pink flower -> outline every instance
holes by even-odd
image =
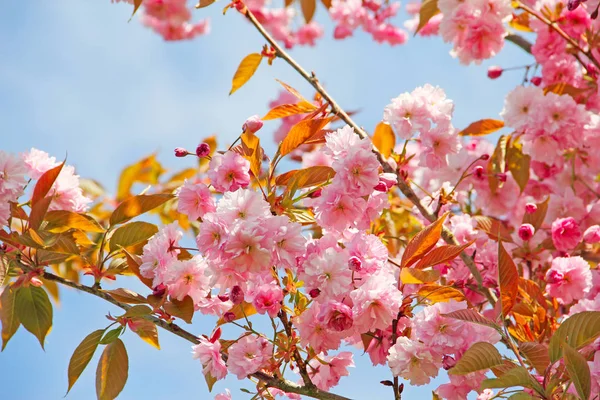
[[[373,189],[379,182],[379,169],[380,165],[375,155],[370,149],[366,150],[360,147],[356,147],[348,151],[346,156],[338,158],[332,165],[333,169],[337,172],[334,179],[341,182],[347,192],[352,193],[356,197],[367,195],[371,193]]]
[[[301,344],[304,346],[310,345],[317,353],[324,352],[326,355],[329,350],[334,350],[340,347],[341,341],[344,336],[341,333],[328,329],[325,322],[319,319],[321,308],[320,303],[313,302],[310,307],[299,316],[294,318],[294,323],[298,330]]]
[[[217,209],[216,213],[221,221],[227,226],[232,225],[239,220],[248,220],[256,218],[271,217],[270,206],[258,192],[247,189],[242,189],[234,192],[226,192],[217,204]]]
[[[229,265],[240,272],[260,272],[270,267],[271,263],[271,250],[272,242],[268,236],[268,232],[261,226],[260,221],[242,221],[230,235],[225,244],[225,253],[229,260]]]
[[[240,155],[232,151],[228,151],[224,155],[218,154],[213,156],[209,164],[208,176],[216,190],[223,192],[235,191],[241,188],[246,188],[250,182],[250,174],[249,176],[250,163]]]
[[[350,297],[354,305],[353,308],[355,327],[362,333],[379,329],[385,330],[390,327],[393,319],[396,318],[403,299],[402,293],[397,289],[395,281],[387,280],[384,275],[375,275],[369,279],[357,289],[350,292]]]
[[[560,218],[555,220],[552,224],[552,240],[555,246],[559,250],[566,251],[574,249],[582,239],[582,235],[578,223],[571,216],[566,218]]]
[[[349,291],[351,284],[351,273],[348,267],[348,254],[343,251],[338,252],[333,248],[327,248],[321,255],[317,254],[313,254],[303,263],[304,271],[299,275],[304,282],[307,291],[317,288],[322,292],[317,299],[320,301],[325,301],[324,297],[336,299]]]
[[[436,377],[441,364],[441,360],[436,360],[430,349],[418,341],[414,341],[406,337],[399,337],[395,345],[390,348],[388,358],[388,364],[394,376],[399,376],[410,381],[411,385],[423,385],[429,383],[432,377]]]
[[[318,23],[311,21],[310,23],[301,26],[296,33],[296,40],[299,45],[306,45],[315,46],[316,40],[322,37],[324,32],[322,27]]]
[[[541,88],[530,86],[519,86],[510,92],[506,98],[504,108],[501,114],[507,125],[519,131],[532,127],[534,123],[534,116],[537,109],[537,105],[542,101],[544,94]]]
[[[439,124],[434,128],[423,132],[420,137],[422,146],[424,149],[420,156],[420,165],[436,170],[440,169],[448,165],[447,156],[451,154],[457,154],[461,147],[460,141],[455,129],[449,124]]]
[[[228,350],[228,355],[227,366],[229,371],[234,374],[240,379],[243,379],[266,366],[271,358],[273,350],[273,346],[266,338],[262,336],[246,335],[230,346]]]
[[[346,156],[352,149],[361,148],[365,150],[371,150],[372,146],[370,141],[361,139],[354,131],[352,127],[346,125],[339,129],[326,135],[326,144],[324,149],[325,153],[338,160],[345,158]]]
[[[204,376],[209,374],[217,380],[223,379],[227,373],[227,368],[225,363],[222,358],[220,351],[221,351],[221,343],[217,340],[212,342],[203,337],[199,337],[199,344],[192,346],[193,359],[199,359],[203,367]]]
[[[546,283],[547,281],[546,291],[549,295],[556,298],[559,303],[564,304],[570,304],[574,301],[583,298],[592,287],[592,275],[589,264],[582,258],[578,256],[576,257],[556,258],[552,261],[552,265],[546,274]]]
[[[318,318],[325,323],[328,329],[339,332],[346,331],[352,327],[353,323],[352,309],[343,303],[336,301],[330,301],[325,303],[322,308]]]
[[[215,396],[214,400],[232,400],[231,394],[229,390],[230,389],[225,389],[225,393],[220,393]]]
[[[273,258],[277,260],[279,267],[296,268],[296,258],[302,256],[305,250],[306,243],[306,239],[302,234],[302,226],[297,223],[291,222],[287,216],[274,216],[266,220],[267,228],[270,232],[271,238],[275,244],[273,247]]]
[[[278,285],[269,284],[265,284],[260,286],[254,291],[253,296],[254,298],[252,302],[259,314],[263,314],[267,313],[271,318],[275,318],[281,308],[281,303],[283,299],[283,293],[281,289]]]
[[[469,393],[474,390],[478,390],[482,382],[485,378],[485,374],[482,372],[475,372],[465,375],[455,375],[449,374],[450,382],[439,386],[436,392],[438,395],[447,400],[462,400],[468,398]],[[482,399],[486,399],[487,397],[480,397]],[[478,400],[481,399],[477,397]]]
[[[587,243],[592,244],[599,243],[600,241],[600,226],[598,225],[595,225],[591,226],[587,229],[586,230],[583,235],[583,240]]]
[[[28,172],[28,168],[24,161],[20,159],[16,156],[0,150],[0,197],[4,202],[15,201],[22,194],[26,181],[25,176]]]
[[[322,195],[313,201],[313,204],[316,220],[322,227],[335,230],[342,231],[346,228],[352,226],[356,223],[356,218],[364,213],[367,207],[366,201],[362,198],[348,194],[341,184],[337,184],[333,183],[323,189]]]
[[[196,220],[200,217],[202,217],[207,213],[216,211],[216,206],[215,201],[211,194],[210,189],[205,185],[200,183],[196,184],[190,182],[186,180],[183,185],[179,190],[177,194],[179,200],[178,207],[178,211],[188,216],[190,220]]]
[[[178,230],[178,224],[175,222],[164,227],[150,239],[146,245],[144,245],[141,259],[140,272],[142,276],[153,280],[153,286],[157,286],[164,282],[166,272],[168,267],[177,260],[177,255],[181,252],[177,248],[179,240],[183,237],[183,233]]]
[[[309,366],[308,370],[312,381],[319,389],[327,391],[338,384],[341,377],[349,375],[348,367],[354,367],[353,356],[351,352],[341,352],[335,356],[331,356],[319,357],[325,362],[323,364],[314,358],[309,361]]]
[[[190,296],[195,303],[200,302],[202,298],[206,297],[210,290],[210,277],[206,274],[207,266],[206,261],[198,255],[189,260],[182,261],[176,260],[168,267],[165,276],[164,283],[168,285],[170,295],[178,300],[183,300],[183,297]]]

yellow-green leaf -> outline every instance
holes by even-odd
[[[109,241],[109,247],[111,253],[123,248],[125,248],[143,243],[147,241],[151,237],[158,232],[157,226],[153,224],[141,221],[136,221],[124,225],[115,230]]]
[[[14,290],[10,287],[4,287],[2,294],[0,296],[0,321],[2,324],[2,330],[1,334],[2,338],[2,351],[4,350],[8,342],[21,325],[16,309],[16,304],[15,300],[16,290]]]
[[[395,146],[396,142],[395,135],[390,125],[383,122],[377,124],[374,132],[372,140],[373,144],[379,151],[386,158],[390,156]]]
[[[124,326],[117,326],[119,327],[113,329],[109,331],[100,339],[99,344],[106,345],[107,345],[115,341],[124,331]]]
[[[232,94],[244,85],[253,75],[256,71],[260,64],[263,56],[259,53],[253,53],[246,56],[241,62],[237,70],[234,75],[232,82],[232,87],[229,94],[230,96]]]
[[[112,214],[110,218],[110,225],[113,226],[122,223],[162,205],[163,204],[174,197],[174,195],[168,194],[156,194],[152,195],[139,195],[128,198],[119,205]]]
[[[68,369],[68,388],[67,393],[69,392],[89,363],[92,358],[105,330],[102,328],[91,333],[83,339],[81,343],[78,345],[70,359]]]
[[[464,353],[455,366],[448,371],[449,374],[458,375],[465,375],[474,372],[488,369],[503,364],[503,359],[499,352],[492,344],[485,342],[479,342],[474,344]]]
[[[192,299],[190,296],[186,296],[180,301],[176,299],[171,299],[171,301],[165,303],[163,307],[167,313],[173,316],[180,318],[186,322],[191,323],[195,309],[194,311],[194,304]]]
[[[589,400],[591,392],[591,381],[590,370],[586,359],[578,352],[566,343],[563,343],[563,355],[565,363],[569,376],[578,393],[582,400]]]
[[[499,120],[491,119],[483,119],[472,123],[466,128],[459,133],[459,135],[464,136],[482,136],[490,134],[499,130],[504,127],[504,122]]]
[[[590,343],[600,336],[600,311],[586,311],[572,315],[563,322],[550,339],[549,348],[550,361],[553,363],[560,359],[562,354],[561,346],[565,340],[568,345],[577,350]]]
[[[438,0],[423,0],[419,12],[419,23],[415,32],[415,35],[424,27],[431,18],[440,12],[438,8]]]
[[[515,303],[518,292],[519,282],[519,275],[518,270],[512,258],[503,245],[501,241],[499,241],[498,266],[499,279],[498,283],[499,285],[503,316],[507,317]]]
[[[511,138],[506,151],[506,162],[508,170],[510,171],[512,176],[520,187],[522,193],[529,181],[530,173],[530,163],[531,159],[529,155],[524,154],[522,150],[522,143],[519,142]]]
[[[265,116],[260,119],[265,120],[270,120],[287,117],[293,115],[303,114],[311,112],[317,109],[316,105],[306,102],[301,102],[296,104],[282,104],[275,107],[270,110]]]
[[[9,271],[10,264],[7,256],[3,254],[0,254],[0,287],[2,287],[3,286]],[[7,287],[5,290],[8,289]]]
[[[507,399],[512,400],[535,400],[535,398],[525,392],[518,392],[513,394]]]
[[[292,127],[282,142],[280,149],[280,154],[284,157],[306,141],[317,132],[325,127],[331,120],[331,118],[317,118],[315,119],[306,119],[299,122]]]
[[[440,272],[436,270],[424,270],[413,268],[401,268],[400,279],[403,284],[418,284],[429,283],[434,282],[438,280],[440,276]]]
[[[133,330],[140,338],[154,347],[160,350],[160,348],[157,329],[155,324],[150,321],[143,319],[136,319],[133,323]]]
[[[448,286],[442,286],[430,284],[431,285],[425,285],[420,288],[418,292],[419,296],[424,298],[433,303],[443,302],[447,302],[453,300],[460,302],[466,300],[464,294],[459,290],[455,288]]]
[[[102,227],[93,217],[86,215],[64,210],[56,210],[47,212],[44,219],[47,223],[44,230],[57,233],[63,232],[69,229],[76,229],[88,232],[102,232],[104,231]]]
[[[16,291],[15,304],[17,315],[22,325],[38,339],[43,349],[44,347],[44,341],[52,326],[53,309],[51,303],[45,290],[40,287],[30,286],[26,287],[21,287]]]
[[[534,379],[524,367],[519,366],[511,369],[501,376],[497,378],[489,379],[484,380],[481,385],[482,389],[490,388],[491,389],[496,388],[519,387],[524,387],[536,390],[539,393],[543,395],[544,391],[540,384],[536,381]]]
[[[440,239],[443,225],[448,213],[445,213],[434,222],[429,225],[414,236],[409,242],[402,257],[401,264],[403,268],[409,267],[416,262],[434,247],[439,240]]]
[[[119,338],[113,342],[106,346],[99,361],[96,373],[96,392],[98,400],[112,400],[117,397],[124,387],[128,377],[128,356],[124,344]]]

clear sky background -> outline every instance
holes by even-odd
[[[265,62],[250,82],[232,96],[227,96],[236,67],[245,54],[259,51],[265,41],[234,11],[222,16],[223,1],[193,13],[196,19],[211,17],[212,33],[190,42],[168,43],[135,20],[127,24],[131,9],[127,4],[112,5],[109,0],[63,0],[56,2],[4,1],[0,18],[0,149],[19,153],[35,146],[61,158],[66,154],[81,176],[97,179],[113,191],[121,168],[154,151],[171,171],[189,166],[193,160],[173,158],[172,149],[179,146],[193,149],[202,138],[216,133],[222,147],[228,145],[239,133],[246,116],[266,113],[268,102],[278,96],[279,87],[274,78],[287,82],[309,97],[314,92],[279,59],[269,68]],[[496,64],[506,67],[530,63],[530,57],[508,42],[501,55],[481,66],[464,67],[449,55],[450,46],[438,39],[411,38],[407,45],[393,47],[377,44],[361,31],[345,41],[332,41],[332,26],[326,27],[326,38],[315,48],[296,48],[291,53],[307,70],[314,70],[333,96],[346,109],[359,111],[355,119],[369,131],[381,120],[383,109],[393,97],[427,83],[441,86],[455,103],[455,124],[459,129],[478,119],[498,117],[506,92],[522,80],[522,72],[510,72],[495,82],[486,78],[487,65]],[[84,294],[62,289],[62,302],[55,310],[54,326],[43,352],[35,338],[21,328],[0,356],[0,382],[3,400],[61,400],[67,388],[66,370],[72,351],[89,332],[107,326],[106,313],[119,313],[114,306]],[[191,359],[189,343],[160,330],[161,352],[154,349],[129,332],[124,337],[130,360],[129,380],[119,399],[210,399],[198,361]],[[391,376],[385,368],[372,368],[367,356],[355,353],[356,371],[336,388],[336,392],[357,399],[391,399],[391,390],[377,383]],[[79,400],[95,398],[94,377],[98,353],[66,399]],[[428,387],[406,388],[404,399],[429,399],[440,378]],[[237,390],[241,384],[233,377],[216,384],[213,394],[231,388],[234,399],[250,398]],[[210,333],[211,322],[198,317],[189,329],[196,334]],[[269,143],[279,122],[268,122],[261,132],[263,145]],[[317,8],[317,19],[324,22],[324,8]],[[270,154],[275,150],[272,144],[265,147]],[[398,23],[407,18],[404,14],[397,19]]]

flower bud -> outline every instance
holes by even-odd
[[[310,290],[309,295],[311,298],[315,298],[319,296],[320,294],[320,290],[317,288],[313,288],[315,289]]]
[[[581,0],[568,0],[567,4],[567,8],[569,11],[573,11],[578,8],[581,2]]]
[[[497,179],[501,182],[506,182],[507,180],[507,175],[504,173],[500,173],[496,174]]]
[[[231,289],[230,298],[234,305],[235,304],[239,304],[243,302],[244,300],[244,293],[240,286],[236,285]]]
[[[235,313],[228,311],[223,316],[224,321],[229,322],[231,322],[235,320],[236,318]]]
[[[521,240],[525,241],[529,241],[533,236],[535,232],[533,225],[526,223],[520,226],[518,230],[518,234]]]
[[[225,302],[229,301],[230,299],[229,295],[225,294],[221,295],[218,295],[217,297],[220,301]]]
[[[385,183],[380,181],[374,188],[375,191],[384,192],[384,193],[387,192],[388,188],[386,184]]]
[[[379,175],[379,182],[382,183],[382,182],[386,185],[388,189],[392,188],[393,186],[397,184],[397,175],[393,173],[383,173]]]
[[[242,128],[244,132],[254,133],[261,129],[263,125],[263,122],[258,115],[254,115],[254,116],[249,117],[245,122]]]
[[[497,66],[491,66],[488,68],[487,77],[491,79],[495,79],[499,78],[502,74],[503,70],[501,67]]]
[[[222,331],[220,326],[214,332],[210,338],[209,340],[211,343],[215,343],[216,341],[220,339]]]
[[[485,175],[484,168],[481,166],[476,166],[474,169],[474,173],[475,177],[479,179],[483,179]]]
[[[200,144],[199,144],[196,149],[196,154],[199,158],[203,158],[208,156],[210,153],[210,146],[208,143],[204,142]]]
[[[489,160],[490,156],[489,154],[484,154],[480,156],[480,159],[484,161],[485,161]]]
[[[527,203],[525,206],[525,211],[527,214],[531,214],[537,211],[537,205],[533,203]]]
[[[597,7],[590,15],[590,18],[593,20],[595,20],[598,16],[599,11]]]
[[[358,257],[354,256],[353,256],[349,258],[348,265],[350,269],[351,270],[357,272],[361,270],[362,268],[362,262]]]
[[[162,297],[165,293],[167,289],[166,285],[165,285],[161,283],[153,289],[153,291],[152,295],[158,297]]]
[[[542,78],[538,76],[535,76],[531,78],[530,81],[533,85],[538,86],[541,84],[542,80]]]
[[[443,357],[442,364],[444,369],[447,370],[453,368],[456,364],[457,363],[453,356],[448,355],[444,355]]]
[[[309,198],[317,198],[321,196],[322,194],[322,189],[320,188],[316,190],[309,195]]]
[[[594,225],[592,226],[591,226],[584,232],[583,239],[586,243],[592,244],[600,242],[600,226],[598,225]]]
[[[174,152],[176,157],[184,157],[188,155],[190,153],[184,148],[177,147],[179,148],[175,148]]]

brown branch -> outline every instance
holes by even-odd
[[[519,47],[529,54],[532,54],[532,44],[526,39],[519,35],[515,34],[508,34],[505,38],[505,40],[511,42]]]
[[[277,56],[285,61],[305,79],[321,96],[331,106],[331,111],[347,124],[352,127],[356,134],[364,139],[368,139],[369,137],[365,130],[356,124],[351,118],[337,103],[332,97],[324,88],[316,77],[315,72],[309,73],[299,65],[274,39],[265,29],[249,9],[245,8],[244,15],[254,26],[275,51]],[[406,181],[399,175],[397,170],[391,166],[379,151],[373,145],[373,150],[385,172],[395,173],[398,177],[398,185],[401,191],[417,208],[424,218],[431,222],[435,221],[437,218],[433,212],[426,206],[422,204],[420,200]],[[480,273],[472,258],[463,251],[460,257],[467,266],[474,277],[477,283],[480,292],[485,295],[490,303],[494,305],[496,301],[495,295],[488,289],[483,286],[483,281]],[[442,237],[448,244],[455,245],[459,245],[452,232],[445,227],[443,227]]]
[[[290,381],[271,376],[263,372],[256,372],[250,376],[262,382],[268,387],[276,388],[289,393],[294,393],[322,400],[349,400],[351,399],[321,390],[313,385],[309,387],[299,385]],[[66,279],[48,272],[44,272],[43,278],[50,281],[54,281],[65,286],[94,295],[124,310],[128,310],[131,306],[120,302],[116,300],[108,294],[93,287],[83,285]],[[144,318],[158,326],[194,344],[198,344],[198,337],[175,324],[167,322],[154,316],[150,315]],[[20,264],[27,270],[27,266]]]

